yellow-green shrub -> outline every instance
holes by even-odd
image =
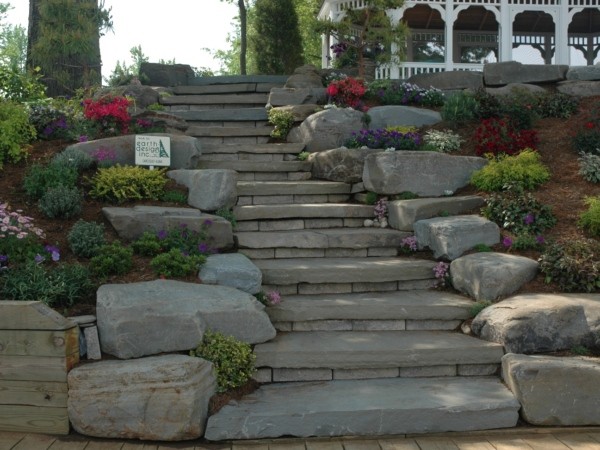
[[[94,198],[120,203],[129,200],[151,199],[158,200],[164,192],[164,188],[168,180],[165,175],[166,169],[150,170],[137,166],[123,166],[117,165],[106,168],[100,168],[96,174],[90,181],[92,187],[89,193]]]
[[[585,203],[589,208],[581,214],[579,220],[579,225],[580,225],[594,236],[600,236],[600,196],[596,197],[585,197]]]
[[[25,107],[12,101],[0,100],[0,169],[2,169],[5,161],[16,163],[23,159],[27,156],[29,150],[28,145],[36,136],[35,128],[29,123],[29,117]]]
[[[473,173],[471,182],[477,189],[485,191],[500,191],[507,185],[516,185],[528,190],[532,189],[547,181],[550,177],[550,173],[546,167],[540,162],[540,155],[532,149],[526,149],[517,155],[513,156],[504,155],[490,161],[488,165]]]

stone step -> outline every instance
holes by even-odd
[[[265,126],[257,127],[235,127],[213,126],[205,126],[191,125],[186,132],[187,135],[195,137],[269,137],[272,129],[272,127]]]
[[[195,86],[176,86],[171,89],[175,95],[194,95],[217,94],[223,94],[268,92],[275,87],[281,87],[283,84],[275,83],[261,83],[251,82],[246,83],[242,82],[242,83]]]
[[[471,317],[470,310],[474,302],[468,298],[448,292],[433,290],[416,290],[403,292],[343,294],[331,295],[299,295],[285,296],[284,301],[278,305],[268,307],[267,311],[272,322],[289,331],[313,330],[321,326],[335,326],[347,330],[359,330],[375,331],[381,329],[411,330],[445,326],[452,330],[463,321]]]
[[[239,172],[238,175],[238,181],[296,181],[294,182],[310,180],[312,176],[311,172]]]
[[[262,387],[240,400],[230,403],[208,419],[205,437],[210,440],[251,439],[274,438],[284,436],[308,437],[313,436],[325,437],[336,436],[372,436],[481,430],[514,427],[518,420],[519,404],[511,393],[497,378],[485,377],[468,378],[451,377],[419,379],[345,380],[323,382],[276,384]]]
[[[283,205],[260,205],[238,206],[234,208],[234,213],[237,221],[248,221],[278,219],[360,219],[361,227],[363,219],[373,218],[373,206],[368,205],[346,204],[345,203],[335,204],[305,204]],[[308,225],[304,228],[310,228]]]
[[[409,330],[405,331],[320,331],[279,333],[272,341],[255,345],[256,367],[266,367],[274,369],[324,369],[331,370],[342,369],[346,370],[363,369],[391,369],[423,367],[435,367],[434,371],[449,371],[444,373],[452,376],[457,365],[473,365],[482,366],[499,364],[504,352],[501,344],[481,340],[459,333],[447,331]]]
[[[304,226],[304,221],[286,221],[282,223],[275,221],[264,227],[269,229],[253,232],[239,232],[235,234],[240,249],[269,249],[273,248],[304,249],[328,249],[332,248],[349,249],[379,248],[390,247],[396,249],[402,246],[402,239],[412,234],[389,229],[373,228],[333,228],[313,230],[307,229],[286,230],[280,231],[282,227]]]
[[[279,86],[284,86],[289,75],[221,75],[223,76],[200,77],[196,77],[190,81],[190,85],[197,86],[222,85],[253,83],[262,84],[275,84]]]
[[[242,154],[246,153],[251,154],[291,154],[295,155],[301,152],[305,146],[304,144],[290,143],[270,143],[266,144],[207,144],[202,146],[202,155],[211,154]]]
[[[229,104],[242,105],[246,104],[255,105],[265,105],[268,100],[268,93],[251,93],[247,94],[216,94],[194,95],[176,95],[163,97],[160,101],[164,106],[179,105],[225,105]]]
[[[221,121],[232,122],[238,122],[248,121],[252,122],[261,121],[268,121],[268,116],[264,107],[257,108],[237,108],[215,109],[214,108],[202,110],[172,110],[170,113],[189,122],[217,122]]]
[[[211,161],[201,160],[198,165],[198,168],[205,169],[229,169],[241,172],[310,172],[312,164],[306,161],[246,161],[242,160],[232,161]]]
[[[272,205],[318,203],[337,203],[349,201],[351,186],[345,183],[324,181],[309,180],[301,182],[287,182],[239,181],[237,186],[238,188],[238,206],[253,205]]]

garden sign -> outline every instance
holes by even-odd
[[[155,166],[170,166],[171,157],[170,142],[170,137],[161,136],[135,135],[135,165],[141,165],[150,166],[151,170]]]

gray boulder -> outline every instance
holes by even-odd
[[[153,126],[164,127],[164,128],[168,134],[183,134],[189,127],[189,123],[184,119],[168,112],[160,111],[144,110],[131,115],[136,120],[140,119],[151,122]]]
[[[419,248],[427,247],[431,249],[435,258],[455,259],[461,256],[464,252],[473,248],[478,244],[495,245],[500,241],[500,229],[495,223],[476,215],[441,217],[421,220],[414,223],[414,230]]]
[[[255,294],[260,292],[262,283],[262,274],[260,270],[251,260],[244,255],[239,253],[231,253],[227,254],[210,255],[200,270],[199,277],[204,284],[214,284],[233,287],[250,294]]]
[[[207,244],[216,249],[227,249],[233,247],[233,233],[231,223],[222,217],[203,213],[197,209],[187,208],[176,208],[138,205],[132,208],[120,207],[106,207],[102,209],[103,215],[111,224],[121,239],[128,241],[138,239],[145,231],[154,232],[178,228],[184,225],[193,231],[202,231],[206,233]]]
[[[369,129],[373,130],[396,126],[409,126],[420,127],[426,125],[431,125],[436,124],[442,121],[440,113],[436,111],[408,106],[394,105],[380,106],[369,109],[368,114],[371,120],[369,125]]]
[[[266,341],[275,337],[275,331],[262,305],[252,295],[227,286],[214,286],[170,280],[155,280],[150,282],[104,285],[99,288],[97,295],[97,322],[103,351],[123,359],[156,354],[163,352],[188,350],[196,346],[201,342],[205,328],[223,333],[252,344]]]
[[[394,152],[382,152],[366,156],[363,175],[363,181],[367,190],[385,195],[391,195],[409,191],[420,196],[440,197],[453,192],[469,184],[473,172],[485,166],[488,162],[482,157],[453,156],[437,152],[415,151],[398,151]]]
[[[444,215],[454,215],[463,214],[483,206],[485,202],[483,198],[478,196],[461,196],[457,197],[426,198],[418,199],[388,201],[388,222],[392,228],[404,231],[413,231],[413,225],[416,221]]]
[[[516,83],[511,83],[503,87],[492,88],[490,87],[486,88],[486,92],[494,96],[501,97],[511,95],[517,95],[521,92],[528,94],[542,94],[547,92],[547,90],[540,86],[532,84]]]
[[[195,74],[191,66],[184,64],[167,64],[143,62],[140,67],[140,72],[145,78],[145,83],[152,86],[162,86],[167,87],[183,85],[190,85],[195,78]]]
[[[512,294],[520,289],[522,285],[535,278],[538,271],[539,263],[529,258],[502,253],[487,252],[466,255],[451,262],[450,269],[452,284],[454,288],[477,300],[483,300],[494,301]]]
[[[568,65],[548,65],[524,64],[514,61],[485,64],[483,72],[484,78],[484,83],[488,86],[495,86],[504,85],[512,83],[550,83],[565,80]]]
[[[123,135],[115,137],[106,138],[85,142],[81,142],[70,145],[66,148],[75,148],[97,159],[97,153],[102,149],[109,149],[113,151],[115,155],[114,161],[103,161],[109,163],[125,165],[135,165],[135,135]],[[171,159],[170,168],[175,169],[191,169],[197,167],[201,153],[200,142],[195,137],[174,134],[160,133],[151,133],[152,136],[165,136],[170,138],[171,152]]]
[[[144,86],[140,84],[131,84],[129,85],[112,87],[100,89],[94,96],[95,100],[107,95],[126,96],[132,99],[133,101],[131,108],[140,109],[145,109],[148,105],[159,103],[159,94],[157,90],[149,86]]]
[[[216,211],[222,208],[232,208],[237,202],[237,188],[238,174],[235,170],[221,169],[203,169],[201,170],[177,170],[168,172],[167,176],[173,179],[179,184],[186,186],[189,190],[188,197],[188,204],[203,211]]]
[[[600,65],[595,65],[593,66],[571,66],[567,72],[566,77],[567,80],[594,81],[600,81]]]
[[[570,349],[576,346],[584,346],[590,348],[600,348],[600,294],[527,294],[516,296],[493,305],[485,309],[473,320],[472,327],[473,332],[482,339],[503,344],[507,352],[520,353],[530,353],[549,352]]]
[[[211,363],[200,358],[181,355],[166,355],[127,361],[104,361],[80,366],[71,370],[68,375],[68,416],[73,427],[79,434],[104,438],[137,439],[153,441],[174,441],[196,439],[203,435],[208,414],[208,405],[210,398],[217,391]]]
[[[417,74],[410,77],[407,81],[424,89],[435,88],[442,90],[448,91],[469,89],[476,90],[483,86],[483,75],[481,72],[467,71],[444,71],[446,72],[427,73]]]
[[[364,162],[367,155],[383,151],[379,149],[356,149],[338,148],[324,151],[311,154],[308,160],[312,162],[312,177],[315,179],[320,179],[350,183],[357,183],[362,181]]]
[[[508,353],[502,359],[502,371],[504,380],[521,405],[521,415],[524,420],[533,425],[548,426],[581,426],[600,425],[600,365],[599,359],[574,357],[530,356]]]
[[[269,95],[268,104],[274,107],[279,106],[293,105],[310,104],[321,104],[325,102],[326,98],[326,88],[322,87],[300,88],[272,88]]]
[[[323,88],[323,81],[320,73],[314,65],[304,65],[295,69],[294,73],[286,80],[285,88]]]
[[[557,90],[561,93],[577,97],[587,97],[600,96],[600,82],[596,81],[566,81],[557,84]]]
[[[288,142],[295,143],[304,143],[306,146],[305,150],[309,152],[315,152],[337,148],[343,145],[348,139],[352,137],[352,133],[357,132],[363,128],[364,113],[355,110],[350,108],[331,108],[314,114],[309,117],[298,127],[291,130],[287,138]]]

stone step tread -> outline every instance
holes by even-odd
[[[192,95],[215,94],[249,93],[264,92],[269,92],[271,88],[282,86],[278,83],[265,83],[247,82],[245,83],[224,84],[216,85],[192,86],[176,86],[172,88],[174,95]]]
[[[288,75],[220,75],[222,76],[200,77],[196,77],[192,80],[190,80],[190,85],[195,86],[199,86],[233,84],[254,83],[261,84],[265,83],[270,84],[276,84],[280,86],[284,86],[288,78]]]
[[[237,183],[238,191],[238,196],[247,196],[251,195],[256,196],[287,195],[308,195],[331,194],[349,194],[351,191],[351,185],[346,183],[338,182],[309,180],[311,181],[293,182],[272,182],[250,181],[241,181]]]
[[[295,295],[285,296],[283,302],[278,305],[268,307],[267,312],[273,322],[294,322],[320,320],[463,320],[470,318],[470,309],[475,302],[465,297],[444,291],[430,290],[415,290],[378,293]]]
[[[170,113],[187,121],[192,122],[217,122],[221,121],[234,122],[251,121],[249,122],[260,121],[268,121],[268,116],[264,107],[258,107],[256,108],[238,108],[216,109],[195,110],[183,111],[171,111]]]
[[[239,161],[206,161],[200,160],[198,167],[202,169],[228,169],[240,172],[310,172],[312,164],[306,161]]]
[[[327,258],[269,259],[255,260],[254,264],[263,272],[263,284],[270,285],[284,285],[302,283],[316,284],[321,283],[349,283],[366,282],[375,283],[391,281],[426,280],[434,278],[433,268],[436,263],[435,261],[393,257],[372,257],[368,258]]]
[[[203,144],[201,150],[202,154],[237,154],[241,153],[262,154],[298,154],[305,148],[305,144],[299,143],[268,143],[266,144]]]
[[[255,346],[256,367],[287,368],[315,368],[344,369],[414,367],[466,364],[498,364],[504,354],[503,345],[481,340],[459,333],[447,331],[420,331],[318,331],[279,333],[273,340]]]
[[[193,125],[188,128],[185,135],[197,137],[244,137],[265,136],[269,136],[273,127],[262,126],[260,127],[225,127],[203,126]]]
[[[347,248],[355,249],[374,247],[400,247],[404,238],[412,234],[391,229],[371,228],[328,228],[323,229],[286,230],[282,231],[252,231],[235,233],[240,248]]]
[[[330,203],[328,204],[293,204],[271,205],[258,205],[236,206],[234,212],[237,221],[256,220],[283,219],[304,218],[372,218],[374,206],[368,205],[363,205],[344,203]]]
[[[274,438],[284,436],[308,437],[313,435],[322,437],[356,435],[363,436],[481,430],[512,427],[516,425],[520,406],[512,394],[496,377],[461,378],[457,377],[438,378],[404,378],[369,380],[340,380],[324,382],[283,383],[264,386],[240,400],[231,403],[209,418],[205,436],[208,440],[251,439]]]
[[[194,95],[174,95],[161,98],[161,104],[169,106],[174,105],[211,105],[234,104],[266,104],[268,97],[268,93],[260,93],[238,94],[234,93],[232,94],[216,94]]]

